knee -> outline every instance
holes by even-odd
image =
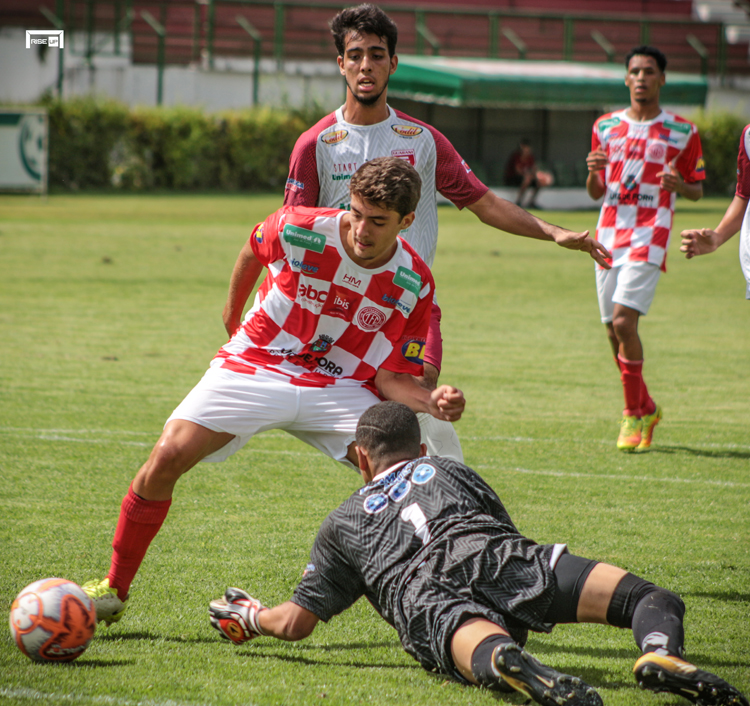
[[[146,479],[150,481],[169,482],[175,483],[189,468],[188,461],[185,457],[184,449],[174,440],[167,436],[163,436],[156,444],[148,460],[141,470]]]

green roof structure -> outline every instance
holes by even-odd
[[[389,96],[458,107],[496,108],[501,107],[534,108],[596,108],[619,105],[629,102],[629,92],[624,83],[626,67],[613,64],[595,64],[552,61],[485,59],[432,56],[399,56],[398,70],[390,79]],[[666,71],[667,81],[661,93],[661,103],[671,105],[704,105],[708,89],[707,79],[703,76]]]

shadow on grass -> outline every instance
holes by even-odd
[[[280,653],[274,650],[264,649],[260,646],[256,649],[238,653],[238,655],[250,658],[276,659],[282,662],[312,666],[324,666],[347,667],[355,669],[387,669],[410,670],[422,670],[416,662],[412,664],[356,661],[341,661],[334,659],[317,659],[310,657]],[[348,650],[360,648],[373,647],[378,645],[355,644],[349,646]]]
[[[98,634],[95,639],[108,642],[133,641],[151,641],[155,642],[162,641],[173,642],[183,644],[210,644],[214,643],[223,644],[223,642],[218,635],[214,638],[195,637],[158,634],[147,631],[140,631],[138,632],[122,632],[113,634],[109,633],[105,634]]]
[[[651,446],[650,454],[664,454],[673,455],[679,453],[683,453],[695,456],[709,458],[746,459],[750,459],[750,451],[714,450],[701,449],[684,446],[661,446]]]
[[[688,596],[700,598],[707,598],[727,602],[737,602],[750,603],[750,593],[724,592],[706,592],[698,591],[692,592],[688,591],[681,592],[681,596]]]

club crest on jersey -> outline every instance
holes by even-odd
[[[664,160],[667,151],[667,147],[664,143],[660,142],[654,142],[648,147],[647,152],[647,157],[651,160],[656,162],[660,162]]]
[[[328,145],[334,145],[342,142],[347,139],[349,134],[348,130],[343,129],[331,132],[321,136],[321,141]]]
[[[254,235],[255,239],[258,244],[262,244],[263,240],[264,232],[264,227],[265,223],[261,223],[256,229]]]
[[[330,349],[334,341],[333,337],[323,334],[311,345],[311,350],[315,352],[324,352]]]
[[[402,137],[409,139],[416,137],[423,132],[423,128],[416,126],[412,126],[395,124],[391,125],[391,129],[397,134]]]
[[[414,471],[412,475],[412,481],[418,485],[423,485],[432,479],[436,472],[435,468],[428,464],[419,464]]]
[[[396,503],[400,502],[408,494],[411,489],[411,483],[407,480],[402,480],[392,487],[388,494],[391,500]]]
[[[416,160],[415,155],[415,151],[412,149],[398,149],[396,150],[391,150],[391,156],[402,159],[408,162],[411,166],[415,166]]]
[[[316,571],[316,567],[314,563],[308,563],[305,568],[303,572],[303,577],[307,575],[308,573],[312,573]]]
[[[364,307],[357,312],[356,320],[359,327],[365,331],[377,331],[384,325],[387,319],[386,315],[380,309],[373,307]]]
[[[403,357],[407,360],[418,365],[423,365],[424,359],[424,353],[426,344],[423,340],[410,340],[403,344],[401,349]]]
[[[628,190],[633,190],[636,185],[636,179],[635,175],[628,175],[624,181],[623,186]]]
[[[369,514],[377,514],[386,509],[389,503],[388,497],[385,494],[379,493],[378,494],[372,495],[366,498],[363,505],[365,512]]]

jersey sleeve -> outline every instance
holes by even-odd
[[[750,124],[744,128],[741,138],[737,163],[737,181],[736,196],[746,200],[750,200]]]
[[[265,266],[271,263],[279,260],[286,256],[279,235],[279,227],[282,211],[280,210],[271,215],[264,221],[255,227],[250,238],[250,242],[253,252],[260,262]]]
[[[447,138],[434,128],[430,128],[435,141],[436,151],[436,190],[460,209],[475,203],[489,190],[474,173],[466,162],[459,154]]]
[[[290,158],[290,168],[284,195],[284,206],[317,206],[320,189],[317,167],[317,137],[319,133],[318,124],[298,137]]]
[[[402,373],[418,376],[423,375],[424,355],[424,350],[430,323],[434,290],[434,282],[425,265],[424,271],[420,272],[423,282],[417,303],[408,318],[407,324],[399,341],[395,344],[391,353],[379,367],[395,373]]]
[[[365,586],[360,572],[355,569],[345,555],[344,549],[337,540],[335,514],[340,511],[335,511],[326,518],[320,529],[312,548],[310,558],[303,577],[295,590],[291,600],[296,604],[308,610],[325,622],[349,607],[365,593]],[[342,526],[349,526],[342,522]]]
[[[705,167],[700,138],[697,128],[693,124],[691,136],[686,146],[677,159],[675,166],[686,182],[690,183],[694,183],[705,179]]]

